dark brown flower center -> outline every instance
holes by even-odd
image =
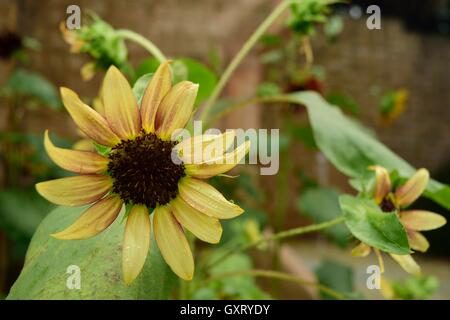
[[[396,210],[396,207],[392,200],[391,201],[390,197],[386,197],[381,201],[380,205],[379,205],[383,212],[391,212]]]
[[[172,161],[171,153],[176,142],[160,140],[155,134],[149,133],[145,133],[132,140],[124,140],[112,149],[109,155],[108,173],[113,177],[113,192],[119,195],[125,203],[143,204],[150,208],[154,208],[158,205],[164,205],[177,196],[178,192],[178,182],[185,175],[183,164],[177,164]]]

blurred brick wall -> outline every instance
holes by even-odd
[[[120,0],[109,1],[71,0],[44,0],[40,1],[26,0],[0,0],[5,10],[0,11],[0,19],[4,18],[10,10],[14,9],[17,13],[15,24],[18,30],[23,34],[37,38],[42,44],[41,52],[33,55],[33,68],[41,72],[57,86],[66,86],[72,88],[82,96],[96,96],[102,75],[98,74],[92,81],[82,82],[80,75],[80,67],[89,60],[85,57],[68,53],[68,46],[62,39],[57,25],[66,18],[66,7],[71,4],[78,4],[83,12],[94,11],[116,28],[125,28],[133,30],[151,39],[168,56],[187,56],[206,61],[209,50],[215,50],[227,62],[270,10],[275,1],[244,0],[231,2],[226,0],[176,0],[154,1],[134,0],[130,1]],[[132,63],[136,66],[140,60],[148,56],[145,50],[135,44],[129,43],[128,47]],[[244,95],[254,94],[255,81],[239,85],[238,93]],[[244,127],[256,126],[253,120],[259,117],[234,116],[235,120]],[[36,122],[33,126],[37,131],[44,121],[49,122],[49,115],[32,115]],[[246,74],[256,69],[251,57],[241,68]],[[67,136],[67,131],[63,125],[56,130]],[[74,132],[73,126],[69,125],[69,131]],[[41,117],[41,122],[35,119]],[[246,115],[251,108],[246,110]]]
[[[340,90],[355,98],[363,108],[363,122],[373,127],[376,110],[379,98],[371,95],[372,88],[378,87],[381,91],[403,87],[410,91],[410,98],[406,112],[391,128],[377,127],[377,132],[382,141],[416,166],[426,166],[433,171],[448,163],[450,156],[450,110],[448,106],[450,99],[449,83],[450,42],[446,38],[409,32],[404,29],[399,21],[388,18],[382,20],[382,30],[367,30],[364,19],[355,21],[348,18],[345,22],[345,29],[336,44],[326,46],[321,38],[313,41],[316,64],[323,65],[328,72],[325,90]],[[98,1],[76,0],[0,0],[0,19],[2,23],[11,20],[10,8],[16,8],[15,18],[12,24],[25,35],[36,37],[42,44],[41,52],[33,55],[33,67],[44,74],[57,86],[69,86],[84,96],[96,96],[102,74],[87,83],[82,81],[79,72],[80,67],[87,61],[86,57],[70,54],[58,31],[58,25],[66,16],[65,10],[69,4],[78,4],[82,10],[93,10],[115,27],[134,30],[150,38],[169,56],[188,56],[205,60],[210,49],[217,49],[226,63],[278,1],[274,0],[167,0],[163,1],[123,0]],[[252,54],[237,70],[234,81],[228,88],[228,95],[243,97],[252,95],[263,74],[256,55]],[[277,126],[270,109],[251,106],[235,113],[222,123],[222,127],[254,127],[260,125],[259,119],[263,112],[268,114],[262,126],[272,128]],[[46,127],[55,128],[60,134],[74,136],[74,125],[64,116],[41,112],[28,115],[27,121],[31,131],[41,132]],[[292,155],[293,161],[300,162],[310,169],[311,174],[318,176],[319,171],[329,172],[329,177],[322,175],[329,185],[338,181],[342,186],[346,180],[315,155],[311,156],[300,150]],[[130,43],[129,49],[133,64],[146,57],[146,51]]]
[[[435,171],[450,162],[450,44],[448,37],[407,31],[398,20],[387,18],[382,20],[382,30],[370,30],[365,27],[365,19],[355,20],[348,18],[345,22],[345,29],[336,44],[326,46],[320,41],[315,41],[315,62],[324,66],[327,71],[326,89],[343,91],[358,101],[363,109],[363,118],[368,125],[375,128],[381,140],[404,158],[417,167],[425,166]],[[401,88],[409,90],[410,96],[406,111],[392,127],[376,127],[375,121],[379,97],[375,97],[370,93],[377,88],[382,91]]]

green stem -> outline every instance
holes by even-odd
[[[290,103],[289,98],[284,95],[276,95],[278,96],[266,97],[255,97],[235,104],[219,112],[210,118],[206,120],[206,126],[207,128],[211,126],[224,116],[231,113],[236,110],[252,104],[265,103]]]
[[[229,277],[236,276],[246,276],[261,277],[282,280],[292,282],[300,285],[307,286],[311,286],[316,288],[322,291],[335,298],[340,300],[345,298],[343,294],[337,292],[330,288],[312,281],[305,280],[301,278],[285,273],[271,270],[264,270],[255,269],[251,270],[242,270],[233,272],[229,272],[216,275],[207,279],[200,283],[202,286],[207,283]]]
[[[134,42],[140,45],[156,58],[160,63],[168,59],[165,56],[156,45],[146,38],[139,34],[133,31],[125,29],[120,29],[122,30],[117,30],[116,34],[124,39],[126,39]]]
[[[229,250],[220,257],[207,266],[210,268],[215,265],[224,260],[231,255],[237,252],[241,251],[245,251],[258,246],[266,242],[283,239],[312,232],[323,230],[344,222],[345,218],[343,216],[321,223],[295,228],[280,232],[260,239],[254,242]]]
[[[260,38],[283,12],[293,3],[299,2],[301,0],[293,0],[291,1],[282,1],[260,25],[250,37],[244,44],[240,50],[234,57],[222,75],[218,83],[211,94],[201,114],[200,119],[204,121],[208,113],[215,103],[217,99],[223,90],[225,86],[236,69],[242,61],[247,55],[257,42]]]

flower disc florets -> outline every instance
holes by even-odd
[[[112,149],[109,156],[108,172],[114,180],[112,191],[120,196],[124,203],[143,204],[150,208],[154,208],[158,205],[164,205],[168,203],[178,195],[178,183],[181,178],[185,176],[184,168],[184,164],[176,164],[172,161],[171,154],[175,143],[171,141],[163,141],[156,135],[152,133],[145,133],[132,140],[124,140]]]

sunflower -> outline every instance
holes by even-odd
[[[423,168],[417,171],[403,184],[394,188],[392,184],[388,170],[380,166],[373,166],[369,168],[375,171],[376,179],[374,194],[374,200],[380,207],[382,211],[387,213],[398,212],[399,219],[405,229],[411,249],[422,252],[426,252],[429,248],[429,244],[427,240],[419,231],[426,231],[436,229],[442,226],[446,223],[446,219],[442,216],[433,212],[422,210],[405,210],[405,208],[411,205],[426,189],[429,179],[429,172]],[[416,275],[420,275],[421,271],[420,267],[410,255],[403,255],[389,254],[406,272]],[[352,250],[352,255],[357,256],[366,256],[371,252],[371,247],[362,242]],[[375,252],[379,258],[381,269],[383,270],[383,261],[379,250],[375,248]]]
[[[198,86],[188,81],[179,82],[173,86],[169,62],[164,62],[159,67],[145,90],[139,107],[129,83],[116,67],[112,66],[107,71],[102,89],[103,105],[102,114],[82,102],[74,91],[61,87],[62,100],[72,118],[82,132],[109,152],[95,152],[64,149],[55,146],[45,132],[45,148],[50,158],[62,168],[80,174],[74,176],[38,183],[35,188],[46,199],[56,204],[66,206],[81,206],[91,204],[78,219],[64,230],[51,235],[56,238],[66,240],[90,238],[102,232],[116,220],[123,206],[127,204],[126,219],[122,251],[122,267],[125,284],[131,283],[139,274],[144,264],[150,245],[150,235],[153,231],[156,242],[166,262],[179,277],[186,280],[192,280],[194,272],[194,259],[183,229],[188,230],[198,238],[209,243],[219,243],[222,231],[219,219],[230,219],[244,212],[239,206],[229,201],[217,190],[204,180],[234,168],[246,155],[251,144],[248,140],[236,148],[227,152],[235,135],[234,131],[228,131],[224,134],[195,136],[179,141],[172,139],[172,134],[185,126],[191,116]],[[211,148],[211,145],[220,146],[224,148]],[[192,158],[201,159],[193,163]]]

